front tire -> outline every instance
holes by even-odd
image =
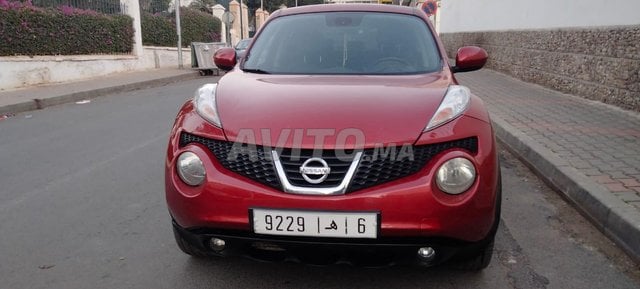
[[[496,196],[496,204],[495,219],[493,227],[490,233],[490,239],[486,243],[467,258],[461,261],[456,267],[463,270],[474,271],[479,271],[488,267],[492,259],[495,236],[497,232],[501,215],[501,203],[502,191],[501,170],[498,168],[498,177]],[[498,163],[498,167],[500,169],[499,161]]]
[[[185,253],[194,257],[201,258],[207,258],[212,256],[210,253],[203,251],[192,245],[189,241],[184,238],[175,226],[173,226],[173,231],[176,242],[181,251]]]
[[[492,259],[493,252],[494,246],[494,240],[492,240],[484,246],[474,255],[468,259],[461,262],[457,267],[460,269],[468,271],[480,271],[488,267]]]

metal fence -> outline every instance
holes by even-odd
[[[171,0],[139,0],[139,4],[140,6],[141,12],[144,12],[153,14],[165,12],[169,12],[173,7],[172,8]]]
[[[54,8],[61,7],[72,7],[78,9],[90,10],[105,14],[126,14],[127,10],[127,6],[118,0],[33,0],[32,3],[34,6],[41,7],[50,7]]]

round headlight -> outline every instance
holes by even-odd
[[[476,172],[473,164],[468,159],[459,157],[447,161],[437,170],[436,182],[438,186],[443,192],[456,195],[465,192],[473,183],[476,176]]]
[[[181,179],[187,184],[193,186],[197,186],[201,184],[205,179],[206,174],[204,166],[201,160],[197,155],[192,152],[183,152],[178,158],[176,165],[178,174]]]

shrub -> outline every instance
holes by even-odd
[[[196,10],[187,8],[181,8],[181,20],[182,40],[183,46],[189,46],[191,42],[216,42],[220,41],[220,34],[221,23],[219,19],[213,17],[213,15]]]
[[[182,43],[184,47],[188,47],[191,42],[216,42],[220,41],[220,32],[221,24],[220,20],[207,13],[202,12],[194,9],[182,7],[180,11],[181,21]],[[177,45],[177,35],[175,21],[175,12],[173,13],[159,13],[153,14],[147,13],[143,13],[142,20],[142,32],[144,45],[173,47]]]
[[[142,13],[141,17],[142,41],[144,45],[159,46],[165,46],[169,47],[177,45],[177,35],[175,21],[171,21],[170,15]]]
[[[69,55],[130,53],[133,46],[133,21],[131,17],[124,15],[105,15],[89,10],[85,10],[64,6],[57,8],[40,8],[34,7],[28,2],[23,3],[0,0],[0,56],[23,55]]]

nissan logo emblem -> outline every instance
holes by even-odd
[[[303,178],[309,183],[314,184],[318,184],[323,182],[329,175],[331,170],[326,161],[321,158],[315,157],[307,160],[303,163],[299,170]],[[308,176],[321,176],[318,178],[312,178]]]

